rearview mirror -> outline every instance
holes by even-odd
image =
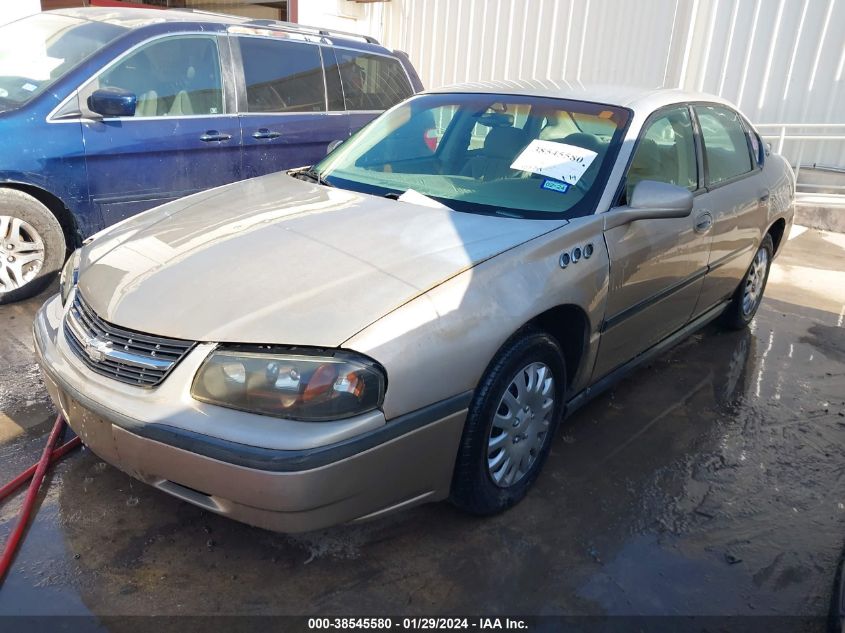
[[[643,180],[634,187],[628,206],[624,207],[607,214],[605,221],[605,230],[639,220],[650,219],[684,218],[690,216],[693,206],[693,197],[691,191],[673,184],[655,181]]]
[[[96,90],[88,97],[87,104],[90,110],[105,117],[129,117],[134,116],[137,103],[137,96],[130,91],[115,87],[108,87]]]
[[[342,144],[343,144],[344,140],[340,139],[332,141],[328,144],[327,149],[327,155],[334,151],[334,150]]]

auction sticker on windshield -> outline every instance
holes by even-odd
[[[531,172],[559,180],[572,185],[577,183],[596,157],[597,153],[588,149],[563,143],[535,139],[520,153],[510,167],[514,169]]]

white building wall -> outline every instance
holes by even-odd
[[[737,104],[754,123],[845,123],[845,0],[394,0],[384,3],[360,5],[348,0],[311,0],[300,4],[300,20],[306,22],[304,5],[315,6],[310,22],[322,23],[318,5],[342,6],[357,5],[363,16],[345,21],[346,29],[373,34],[388,46],[408,51],[425,85],[431,87],[458,82],[521,77],[563,78],[590,83],[632,83],[648,86],[678,86],[722,95]],[[845,166],[845,142],[787,141],[783,151],[794,163]],[[826,133],[817,129],[798,133]],[[845,135],[845,128],[829,132]],[[776,133],[768,127],[763,133]]]
[[[40,0],[2,0],[2,5],[0,5],[0,25],[5,24],[26,16],[40,12],[41,8]]]

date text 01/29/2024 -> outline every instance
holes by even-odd
[[[402,630],[441,630],[445,629],[468,630],[526,630],[529,626],[524,620],[511,618],[487,618],[483,617],[471,618],[414,617],[396,618],[384,617],[370,618],[309,618],[308,623],[309,630],[389,630],[393,629]]]

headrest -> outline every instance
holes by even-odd
[[[524,148],[528,143],[527,134],[524,130],[511,127],[495,127],[490,130],[485,139],[484,144],[484,153],[489,156],[510,159],[515,157],[518,151]]]
[[[604,149],[604,144],[594,135],[586,133],[574,133],[567,136],[563,139],[563,143],[587,149],[599,153]]]

